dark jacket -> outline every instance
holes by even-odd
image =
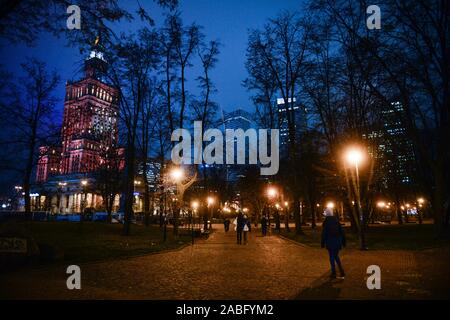
[[[239,213],[237,217],[237,223],[236,228],[238,232],[242,232],[244,227],[245,220],[242,213]]]
[[[262,228],[267,228],[267,222],[268,222],[266,217],[264,216],[261,220],[261,224]]]
[[[321,242],[322,249],[324,247],[330,250],[340,250],[341,248],[346,246],[346,242],[345,235],[343,231],[342,227],[336,217],[332,216],[325,217],[323,224]]]

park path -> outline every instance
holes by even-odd
[[[275,236],[262,237],[252,231],[248,245],[235,245],[235,232],[231,231],[226,234],[218,224],[213,234],[206,240],[197,240],[194,246],[188,246],[180,250],[131,258],[93,263],[81,264],[82,282],[82,290],[67,290],[66,283],[65,266],[54,266],[31,270],[24,270],[0,275],[0,298],[43,299],[308,299],[361,299],[394,298],[399,299],[449,297],[449,280],[446,276],[449,269],[450,254],[448,250],[441,252],[372,251],[344,250],[342,259],[347,273],[346,280],[328,281],[329,269],[326,250],[302,246]],[[378,264],[382,271],[382,290],[367,290],[365,278],[367,265]],[[442,259],[437,260],[434,255],[439,255]]]

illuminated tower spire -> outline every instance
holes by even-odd
[[[89,55],[86,59],[85,64],[85,73],[87,78],[94,78],[98,80],[103,81],[107,70],[107,62],[104,57],[104,49],[102,45],[101,46],[100,36],[97,36],[94,43],[92,47]]]

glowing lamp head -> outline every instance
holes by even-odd
[[[333,209],[335,206],[336,205],[332,202],[328,202],[326,206],[326,208]]]
[[[424,198],[418,198],[417,200],[419,204],[423,204],[425,202]]]
[[[192,208],[195,210],[198,208],[199,204],[197,201],[193,201],[192,204]]]
[[[361,150],[354,148],[350,149],[349,149],[346,154],[346,159],[348,163],[357,166],[363,159],[363,154]]]
[[[288,202],[286,200],[284,203],[285,207],[288,207]]]
[[[382,208],[384,208],[386,206],[385,202],[381,201],[377,202],[377,207]]]
[[[88,181],[86,180],[82,180],[81,183],[82,186],[86,186],[88,183]]]
[[[183,175],[183,170],[180,168],[174,168],[171,172],[171,177],[176,181],[180,181],[182,179]]]
[[[267,191],[267,195],[271,198],[275,197],[277,194],[277,190],[273,187],[269,187]]]
[[[214,204],[214,198],[212,197],[207,197],[207,201],[208,205],[210,205]]]

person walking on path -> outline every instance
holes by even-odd
[[[336,278],[335,262],[337,263],[340,273],[340,277],[344,279],[345,275],[339,256],[339,251],[346,245],[346,241],[344,233],[342,227],[336,217],[333,216],[333,212],[331,208],[326,208],[323,214],[325,215],[325,219],[323,223],[322,229],[321,246],[323,249],[325,246],[328,251],[331,268],[331,279]]]
[[[264,214],[261,220],[261,226],[262,232],[262,236],[266,236],[267,234],[267,225],[268,223],[267,218]]]
[[[248,219],[246,215],[244,215],[243,218],[244,219],[243,224],[243,234],[244,244],[247,244],[248,242],[248,232],[251,231],[251,223],[249,219]]]
[[[244,217],[241,211],[235,220],[235,221],[237,236],[237,244],[242,244],[242,240],[244,225]]]
[[[225,218],[224,221],[224,226],[225,232],[228,232],[229,231],[230,221],[228,218]]]

